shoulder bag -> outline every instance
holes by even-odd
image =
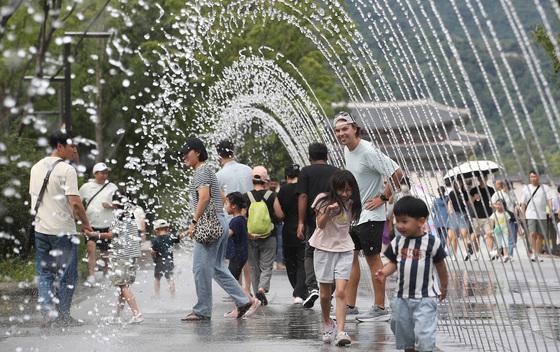
[[[202,215],[198,221],[193,232],[193,239],[199,243],[204,245],[208,245],[212,244],[218,240],[223,234],[224,230],[218,218],[214,204],[211,199],[204,211]]]

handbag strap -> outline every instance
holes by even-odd
[[[527,205],[528,206],[531,201],[536,193],[540,188],[541,185],[539,184],[536,189],[535,189],[531,195],[530,199],[528,200]]]
[[[95,193],[88,201],[85,206],[86,211],[88,207],[94,198],[111,182],[106,182],[102,187],[102,188]]]
[[[53,171],[57,164],[63,161],[63,159],[59,159],[54,162],[53,166],[49,169],[43,181],[43,183],[41,189],[37,198],[36,204],[34,210],[34,215],[36,215],[45,193],[52,171]]]

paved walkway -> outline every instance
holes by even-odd
[[[319,339],[320,311],[318,304],[311,310],[303,309],[301,305],[292,305],[291,288],[284,271],[274,271],[269,305],[260,309],[255,317],[245,320],[223,319],[223,314],[232,308],[232,304],[224,301],[225,294],[215,283],[214,288],[214,312],[212,321],[193,323],[181,323],[179,318],[189,311],[194,302],[194,286],[191,269],[192,259],[187,245],[176,253],[177,298],[170,299],[164,280],[162,283],[162,297],[158,300],[152,299],[153,274],[148,261],[139,272],[133,290],[146,321],[140,325],[114,324],[110,319],[116,300],[114,288],[106,284],[97,288],[78,287],[72,313],[76,317],[87,321],[84,326],[71,328],[64,331],[54,329],[45,331],[40,329],[38,314],[29,311],[34,309],[34,302],[25,303],[23,296],[15,308],[22,313],[2,317],[0,328],[1,337],[0,344],[2,351],[64,351],[68,350],[93,351],[225,351],[335,351],[337,347],[323,344]],[[394,351],[394,339],[388,323],[347,323],[347,330],[352,339],[351,349],[357,351]],[[465,351],[465,347],[455,342],[445,335],[445,327],[442,326],[438,338],[438,349],[444,351]],[[368,309],[371,291],[367,283],[362,283],[358,305],[362,309]],[[126,317],[131,317],[128,309]]]

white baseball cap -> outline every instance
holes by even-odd
[[[162,228],[170,227],[169,223],[165,220],[163,219],[159,219],[154,221],[154,230],[156,230]]]
[[[96,164],[95,164],[93,168],[93,174],[95,174],[97,172],[104,171],[108,170],[108,168],[106,164],[101,162]]]
[[[351,115],[347,112],[340,112],[335,116],[334,121],[335,126],[337,122],[342,121],[343,121],[349,124],[355,124],[356,122]]]

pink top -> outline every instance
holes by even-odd
[[[348,201],[343,210],[338,214],[332,217],[330,215],[323,230],[317,227],[309,240],[309,244],[313,247],[324,251],[335,252],[345,252],[353,250],[355,247],[353,242],[349,233],[352,217],[350,209],[351,205],[351,201]],[[326,205],[319,208],[317,206],[321,199],[325,197],[327,193],[322,193],[317,196],[312,205],[317,215],[326,211]]]

